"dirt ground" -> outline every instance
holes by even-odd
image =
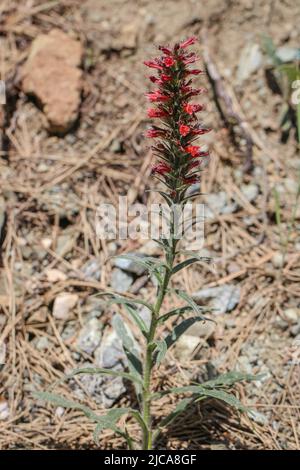
[[[214,83],[209,74],[198,81],[208,89],[204,122],[214,130],[203,139],[211,149],[211,159],[202,177],[201,192],[225,199],[224,207],[206,222],[205,251],[214,258],[214,268],[202,264],[189,268],[176,278],[176,284],[192,294],[204,288],[230,285],[238,289],[238,299],[233,308],[215,317],[217,324],[214,331],[202,336],[194,351],[171,350],[163,367],[155,373],[155,387],[179,384],[235,369],[264,376],[258,382],[237,386],[236,391],[243,403],[251,407],[254,415],[240,414],[211,399],[192,409],[164,433],[157,447],[175,449],[299,449],[300,273],[300,210],[295,209],[295,223],[289,228],[296,196],[300,165],[295,124],[286,134],[279,125],[285,96],[272,88],[269,71],[271,66],[262,45],[264,36],[271,37],[276,47],[299,47],[300,6],[298,2],[273,0],[164,0],[90,0],[28,1],[0,0],[0,78],[6,82],[7,103],[0,106],[1,139],[0,174],[0,346],[4,360],[0,370],[0,449],[50,449],[94,447],[91,423],[77,411],[65,411],[35,400],[30,393],[35,390],[43,390],[73,368],[97,361],[94,352],[83,352],[78,346],[78,335],[96,308],[104,329],[103,338],[110,333],[113,310],[102,310],[91,296],[110,287],[114,268],[106,259],[108,255],[125,251],[143,251],[144,242],[129,240],[111,242],[98,239],[95,230],[95,214],[98,204],[104,200],[116,203],[119,194],[128,194],[131,202],[146,201],[150,196],[144,191],[155,184],[150,176],[153,159],[143,134],[148,124],[144,94],[149,87],[143,62],[156,54],[154,46],[180,40],[194,34],[200,39],[198,51],[215,64],[223,86],[242,120],[221,114]],[[83,86],[78,119],[72,129],[62,135],[48,133],[44,112],[36,101],[22,91],[19,78],[34,38],[57,27],[82,43],[84,51],[82,65]],[[75,302],[68,318],[58,319],[53,316],[53,306],[58,296],[66,293],[75,294]],[[136,276],[129,291],[151,300],[156,289],[148,278]],[[255,45],[260,52],[259,64],[244,77],[250,62],[244,63],[246,48]],[[123,442],[110,431],[105,431],[101,439],[101,449],[122,448]],[[167,397],[155,403],[154,414],[157,419],[172,409],[175,400]],[[127,385],[110,406],[126,405],[133,399]],[[77,382],[59,385],[56,390],[73,400]],[[106,407],[95,400],[94,391],[82,395],[85,403],[104,412]],[[136,424],[128,421],[128,430],[134,432]],[[166,307],[175,305],[176,299],[169,298]]]

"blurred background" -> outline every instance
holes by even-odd
[[[159,249],[149,240],[99,240],[95,231],[95,215],[98,204],[106,200],[116,205],[119,194],[128,194],[130,202],[146,202],[150,196],[144,191],[155,184],[150,177],[153,158],[143,134],[148,124],[144,94],[149,86],[143,61],[156,55],[156,45],[176,42],[194,34],[200,39],[196,49],[207,73],[196,81],[209,90],[203,99],[208,110],[200,116],[213,131],[201,139],[211,150],[211,160],[202,175],[200,202],[206,203],[207,213],[204,255],[214,257],[214,266],[200,265],[188,269],[175,280],[200,302],[218,308],[215,324],[198,324],[184,334],[155,378],[155,386],[176,385],[203,380],[232,369],[263,375],[260,381],[237,389],[240,399],[253,410],[241,416],[217,402],[206,400],[167,430],[158,446],[172,449],[299,449],[300,273],[300,165],[298,140],[300,123],[299,40],[300,2],[272,0],[163,0],[49,0],[0,0],[0,424],[0,449],[92,448],[92,424],[77,411],[66,411],[35,401],[30,392],[44,389],[65,373],[81,365],[126,368],[125,359],[110,322],[117,310],[107,309],[101,300],[90,296],[107,288],[152,299],[156,290],[151,280],[133,264],[104,263],[109,255],[126,251],[159,257]],[[114,380],[85,376],[57,387],[56,391],[71,399],[78,398],[99,410],[129,404],[133,393],[120,378]],[[122,441],[110,431],[104,431],[100,448],[122,448]],[[158,400],[153,411],[157,418],[174,408],[171,397]],[[129,421],[128,428],[134,430],[135,424]],[[169,307],[177,301],[169,298]]]

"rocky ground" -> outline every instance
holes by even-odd
[[[0,106],[0,449],[31,448],[85,448],[93,446],[92,425],[80,412],[55,408],[33,400],[30,392],[44,389],[77,366],[92,365],[120,369],[127,368],[125,359],[111,320],[124,311],[109,308],[93,294],[108,288],[150,299],[156,294],[152,280],[133,263],[104,262],[112,254],[134,251],[142,256],[161,254],[153,242],[136,240],[99,240],[95,230],[96,209],[103,200],[116,204],[119,194],[128,194],[130,202],[146,202],[151,196],[144,190],[155,184],[150,177],[152,157],[143,135],[147,123],[144,94],[148,86],[142,61],[156,54],[153,46],[197,34],[207,70],[214,63],[227,99],[220,99],[210,72],[201,82],[207,87],[205,123],[214,130],[202,140],[210,147],[212,156],[201,183],[206,212],[204,255],[213,257],[215,264],[190,267],[175,279],[176,285],[186,289],[199,304],[207,304],[217,309],[212,315],[216,321],[191,327],[167,357],[165,365],[155,373],[155,388],[204,379],[232,369],[262,375],[260,381],[236,388],[236,392],[253,413],[240,415],[212,399],[191,410],[164,434],[157,446],[178,449],[299,449],[300,239],[300,206],[294,210],[294,224],[290,224],[298,192],[300,166],[294,112],[288,89],[274,73],[274,61],[266,50],[266,37],[273,39],[276,56],[285,64],[298,59],[300,9],[293,1],[237,0],[200,2],[192,0],[165,1],[131,0],[77,0],[12,2],[3,0],[0,5],[1,77],[6,82],[6,103]],[[56,390],[71,399],[76,397],[100,411],[132,402],[134,394],[123,380],[85,376],[58,386]],[[110,431],[104,431],[100,448],[122,448],[123,442]],[[173,409],[172,399],[164,397],[154,407],[155,419]],[[177,299],[169,297],[165,307],[176,305]],[[241,119],[229,113],[231,106]],[[147,321],[147,311],[141,310],[141,315]],[[128,429],[134,431],[135,424],[129,422]]]

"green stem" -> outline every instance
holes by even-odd
[[[157,322],[162,304],[168,288],[169,283],[172,273],[172,269],[174,261],[176,248],[176,241],[174,238],[174,221],[172,216],[171,228],[170,245],[172,248],[169,254],[166,255],[166,259],[168,267],[165,271],[163,282],[159,290],[159,293],[155,304],[148,336],[144,366],[143,391],[142,401],[143,419],[147,428],[147,432],[143,432],[143,439],[142,450],[152,450],[151,408],[151,375],[153,364],[153,341],[155,338],[156,330],[158,322]]]

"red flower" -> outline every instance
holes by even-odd
[[[197,75],[204,74],[205,72],[199,69],[189,69],[186,71],[186,75]]]
[[[183,179],[184,184],[188,184],[191,185],[197,183],[199,181],[199,177],[197,176],[192,176],[184,178]]]
[[[181,124],[179,128],[179,131],[180,135],[185,136],[190,132],[190,127],[184,124]]]
[[[184,148],[186,149],[183,149],[193,157],[195,157],[199,156],[200,148],[199,146],[190,145]]]
[[[167,173],[170,173],[171,169],[171,167],[165,163],[163,162],[161,162],[153,166],[152,170],[152,174],[159,174],[163,175]]]
[[[165,95],[164,94],[159,91],[161,90],[156,90],[154,91],[146,94],[147,97],[150,102],[163,102],[169,100],[169,96]]]
[[[149,138],[154,138],[159,137],[165,135],[165,131],[163,130],[156,129],[150,128],[145,132],[145,136]]]
[[[152,61],[145,61],[144,64],[149,67],[152,68],[160,70],[163,70],[163,67],[160,65],[154,60]]]
[[[174,61],[173,57],[168,57],[170,56],[166,57],[163,60],[163,62],[166,67],[170,67],[174,65],[175,63],[175,59]]]
[[[155,118],[166,117],[168,115],[166,111],[160,109],[150,108],[147,111],[149,119],[150,118]]]
[[[179,47],[183,49],[187,47],[196,43],[197,42],[197,38],[194,36],[191,37],[184,41],[179,44]]]
[[[193,105],[186,103],[183,107],[186,113],[190,115],[194,114],[195,113],[204,109],[204,106],[202,105],[196,104],[198,105]]]
[[[158,49],[161,50],[164,54],[168,55],[172,55],[172,50],[170,48],[163,46],[159,46]]]
[[[211,131],[213,129],[209,128],[198,128],[200,129],[195,129],[191,132],[195,135],[202,135],[207,133]]]
[[[167,82],[171,80],[171,76],[170,76],[166,74],[162,73],[160,76],[161,81],[163,82]]]

